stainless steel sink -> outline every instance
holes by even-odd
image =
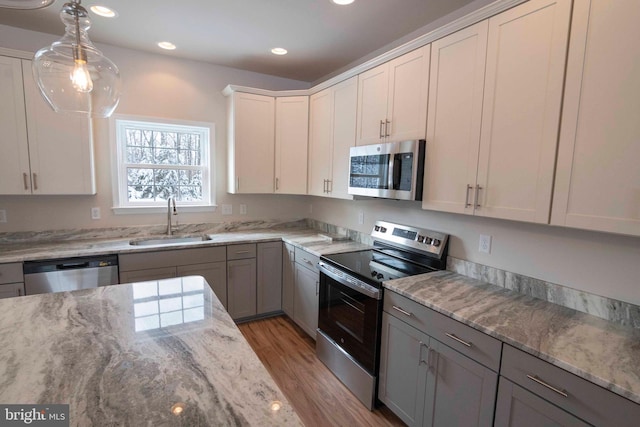
[[[144,238],[131,240],[128,244],[135,246],[167,245],[188,243],[206,241],[211,239],[208,235],[190,235],[188,236],[170,236],[162,237]]]

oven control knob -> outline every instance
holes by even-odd
[[[427,236],[424,240],[424,243],[427,244],[431,244],[432,242],[432,238],[428,237]]]
[[[420,235],[419,234],[417,238],[418,242],[424,242],[425,238],[425,236]]]
[[[380,226],[376,225],[375,225],[374,229],[376,230],[374,231],[380,231]]]
[[[371,274],[372,277],[375,277],[379,274],[375,271],[372,271]]]
[[[376,275],[377,279],[382,279],[384,278],[383,274],[380,273]]]
[[[438,246],[440,245],[441,241],[437,239],[434,238],[432,241],[432,245],[437,247]]]
[[[380,227],[380,231],[383,233],[386,233],[387,231],[388,230],[384,227]]]

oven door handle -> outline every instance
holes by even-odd
[[[328,265],[321,261],[317,264],[321,272],[337,282],[347,287],[360,293],[375,299],[378,300],[382,299],[382,294],[381,290],[374,287],[363,282],[358,280],[357,283],[353,283],[346,280],[342,277],[332,271]]]

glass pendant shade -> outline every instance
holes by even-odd
[[[121,85],[119,71],[115,64],[103,55],[88,38],[87,31],[91,23],[87,12],[77,0],[64,4],[60,16],[66,28],[64,36],[49,47],[43,48],[36,53],[32,65],[33,74],[42,95],[54,111],[83,115],[95,118],[105,118],[110,116],[118,105]]]
[[[26,10],[43,8],[52,4],[56,0],[0,0],[0,7],[16,9],[24,9]]]

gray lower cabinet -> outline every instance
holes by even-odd
[[[156,251],[126,254],[119,255],[119,273],[120,283],[125,283],[156,280],[191,275],[199,275],[205,278],[223,305],[227,308],[226,269],[226,252],[225,247],[208,247],[206,248],[194,248]]]
[[[0,299],[21,296],[25,296],[23,269],[22,263],[11,263],[9,264],[0,264]]]
[[[379,381],[379,398],[409,426],[491,426],[493,419],[493,412],[497,383],[497,374],[491,370],[445,345],[401,320],[385,312],[382,321],[381,363]]]
[[[228,305],[227,309],[231,317],[235,320],[256,316],[256,258],[249,259],[244,259],[227,261],[227,287]]]
[[[257,244],[257,304],[257,314],[261,315],[271,313],[279,312],[282,310],[283,256],[282,242],[280,241],[260,243]]]
[[[294,287],[293,310],[293,320],[308,334],[314,339],[316,338],[316,332],[318,324],[319,288],[319,272],[317,268],[318,257],[296,247],[295,254],[295,266]]]
[[[500,372],[501,377],[496,410],[495,426],[579,426],[588,425],[626,427],[637,426],[640,419],[640,405],[560,368],[513,347],[505,343]]]
[[[295,267],[295,246],[284,242],[282,250],[282,311],[291,318],[293,318],[294,301]]]
[[[500,377],[500,381],[496,409],[495,426],[502,426],[525,427],[586,426],[590,425],[552,404],[529,391],[515,384],[503,377]]]

